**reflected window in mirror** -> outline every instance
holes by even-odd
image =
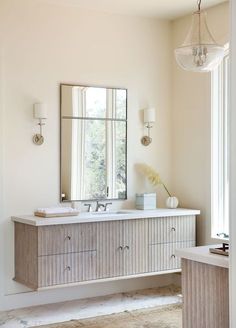
[[[62,201],[88,200],[103,199],[127,199],[127,89],[102,88],[68,85],[61,85],[61,196]]]

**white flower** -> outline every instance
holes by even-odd
[[[156,186],[160,184],[163,185],[163,186],[170,197],[172,197],[171,196],[168,190],[163,182],[161,181],[159,173],[154,170],[153,168],[146,164],[142,163],[143,164],[137,164],[136,166],[139,172],[146,176],[150,183],[154,186]]]

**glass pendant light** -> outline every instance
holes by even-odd
[[[192,24],[188,34],[183,44],[179,47],[175,49],[175,55],[177,62],[181,68],[189,71],[200,72],[208,72],[214,69],[221,61],[224,55],[224,47],[217,44],[210,32],[207,25],[206,20],[206,13],[203,11],[201,11],[201,0],[198,0],[198,10],[193,13]]]

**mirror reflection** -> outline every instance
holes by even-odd
[[[113,89],[93,87],[63,85],[61,85],[61,109],[62,117],[69,116],[69,117],[98,118],[104,118],[119,119],[126,120],[126,112],[127,90],[123,89]]]
[[[126,118],[127,106],[127,91],[123,89],[100,88],[79,86],[61,85],[61,201],[107,199],[126,199],[127,187],[127,178],[126,174],[127,158],[127,141],[126,137],[127,129],[127,122]]]

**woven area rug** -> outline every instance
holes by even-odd
[[[182,328],[182,312],[181,305],[179,304],[175,305],[138,310],[129,312],[130,311],[126,311],[121,313],[104,316],[100,316],[87,319],[74,320],[67,322],[55,324],[40,326],[37,327],[44,328]]]

